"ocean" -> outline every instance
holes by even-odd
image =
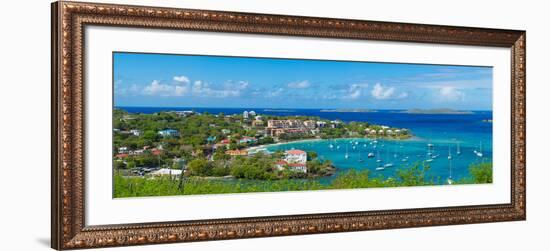
[[[321,140],[281,144],[266,147],[271,151],[280,150],[299,149],[307,151],[316,151],[321,159],[331,159],[339,172],[349,169],[369,170],[376,175],[392,178],[397,170],[421,163],[427,163],[430,167],[427,173],[435,182],[444,183],[450,175],[455,181],[469,176],[468,168],[472,163],[492,162],[492,122],[483,122],[492,119],[492,111],[475,111],[471,114],[418,114],[400,113],[396,110],[378,110],[374,112],[323,112],[319,109],[306,109],[216,108],[148,107],[115,107],[131,113],[142,113],[149,114],[162,111],[180,111],[193,110],[200,113],[205,112],[216,114],[222,112],[227,115],[234,114],[241,114],[245,111],[254,111],[258,114],[285,116],[294,116],[298,115],[313,116],[331,120],[339,119],[345,122],[357,121],[408,129],[412,130],[414,137],[407,140],[380,140],[375,144],[372,139],[351,139]],[[383,171],[376,168],[391,163]],[[375,157],[367,158],[368,153],[373,153]],[[480,157],[475,152],[482,152],[484,156]],[[428,150],[428,144],[434,145]],[[328,181],[334,177],[327,177]],[[346,151],[349,156],[346,160]]]

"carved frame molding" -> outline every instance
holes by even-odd
[[[52,6],[52,177],[52,249],[67,249],[229,239],[383,229],[522,220],[526,220],[526,95],[526,39],[524,31],[367,21],[212,11],[89,3],[67,2],[54,2]],[[223,219],[96,226],[85,226],[84,173],[84,105],[84,29],[86,25],[97,25],[186,30],[264,34],[326,38],[354,39],[504,47],[511,49],[512,113],[511,167],[512,177],[511,203],[507,204],[356,212]]]

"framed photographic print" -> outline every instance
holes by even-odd
[[[526,218],[525,149],[525,31],[227,12],[89,3],[55,2],[52,8],[52,248],[68,249],[337,232],[521,220]]]

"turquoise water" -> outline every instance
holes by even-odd
[[[472,163],[478,163],[482,161],[491,161],[487,150],[483,151],[483,157],[478,157],[473,150],[479,150],[479,145],[457,140],[427,140],[420,138],[415,138],[407,140],[378,140],[375,144],[373,139],[356,138],[352,139],[321,140],[289,143],[267,147],[268,151],[298,149],[317,152],[321,160],[330,159],[337,168],[337,173],[350,169],[362,170],[369,169],[371,173],[385,177],[392,177],[398,169],[410,167],[415,164],[426,164],[430,166],[428,173],[435,181],[444,182],[450,176],[456,180],[468,176],[468,166]],[[433,145],[428,152],[428,143]],[[460,154],[456,153],[458,145],[460,149]],[[450,146],[451,160],[448,159]],[[378,167],[384,167],[384,170],[377,170]],[[369,152],[375,156],[368,157]],[[346,151],[349,156],[346,160]],[[329,180],[334,177],[328,177]]]
[[[393,176],[398,169],[412,166],[416,163],[426,163],[431,166],[427,174],[443,183],[451,175],[454,181],[469,176],[468,168],[472,163],[492,162],[492,123],[482,121],[492,119],[492,111],[475,111],[471,114],[414,114],[402,113],[396,110],[379,110],[375,112],[362,113],[352,112],[323,112],[318,109],[289,109],[279,110],[256,108],[209,108],[155,107],[118,107],[129,112],[152,113],[162,111],[193,110],[200,112],[208,112],[215,114],[222,112],[226,114],[240,114],[244,111],[254,110],[256,113],[281,116],[314,116],[331,120],[339,119],[345,122],[357,121],[394,127],[411,129],[415,137],[407,140],[378,140],[378,144],[371,144],[372,139],[346,139],[297,142],[267,147],[268,151],[298,149],[317,152],[320,158],[332,160],[337,169],[337,174],[351,168],[361,170],[367,169],[378,175],[389,177]],[[390,163],[394,166],[377,171],[376,168]],[[428,157],[428,143],[434,146],[430,151],[432,155]],[[482,158],[477,156],[474,151],[480,151],[484,154]],[[368,158],[367,154],[371,152],[375,154],[375,158]],[[460,154],[456,154],[458,143],[460,147]],[[452,159],[448,161],[449,147]],[[345,158],[347,145],[349,158]],[[324,180],[329,180],[335,177],[325,177]],[[424,162],[430,158],[432,162]],[[364,161],[360,162],[360,156]],[[333,148],[328,147],[332,144]]]

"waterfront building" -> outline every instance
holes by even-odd
[[[306,160],[303,156],[307,154],[303,151],[299,150],[290,150],[293,151],[297,151],[295,152],[288,153],[289,152],[288,150],[286,156],[284,160],[280,160],[275,163],[275,168],[278,170],[283,170],[287,168],[291,171],[305,173],[307,173],[307,169]]]
[[[176,177],[181,175],[182,171],[183,170],[165,168],[161,168],[161,169],[154,171],[150,173],[153,176],[164,176],[168,175],[172,176],[176,176]]]
[[[285,155],[284,160],[289,163],[297,163],[306,164],[307,160],[307,154],[305,151],[301,150],[287,150],[289,151],[285,151]]]
[[[243,117],[244,119],[248,119],[249,117],[249,115],[248,111],[244,111],[243,113]]]
[[[307,173],[307,168],[306,164],[300,163],[291,163],[287,165],[291,171],[298,172]]]
[[[275,165],[276,169],[282,171],[280,170],[284,170],[284,169],[288,164],[288,162],[284,160],[280,160],[276,162]]]
[[[299,120],[268,120],[268,124],[266,128],[266,135],[274,137],[278,137],[284,134],[292,134],[303,133],[307,134],[316,128],[316,122],[312,120],[303,121]]]

